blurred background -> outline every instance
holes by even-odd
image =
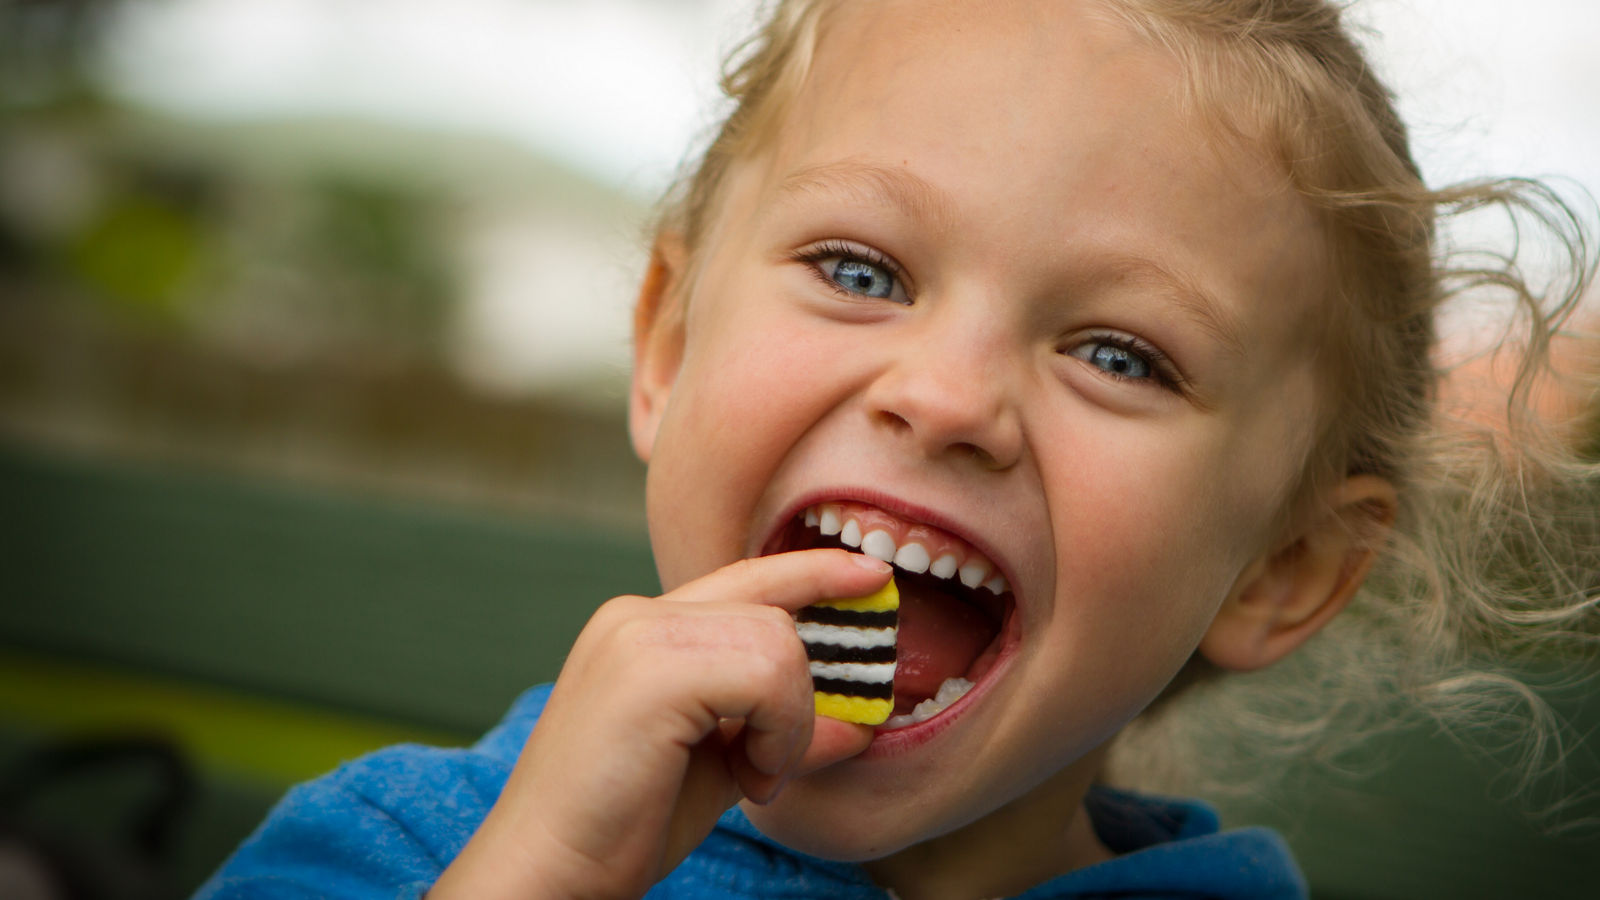
[[[27,896],[51,866],[80,897],[185,897],[250,830],[284,788],[374,747],[405,740],[463,744],[493,722],[521,689],[551,677],[593,605],[617,593],[655,591],[642,514],[642,475],[623,430],[630,304],[655,203],[720,112],[713,74],[755,17],[749,0],[0,0],[0,897]],[[1600,189],[1599,5],[1577,0],[1366,0],[1354,8],[1407,113],[1430,182],[1501,173],[1563,176],[1569,196]],[[1588,897],[1594,829],[1530,824],[1488,779],[1486,763],[1431,735],[1412,735],[1380,782],[1320,775],[1299,794],[1226,807],[1233,821],[1268,821],[1287,830],[1324,896],[1524,896],[1530,880]],[[1372,847],[1356,824],[1377,815],[1415,827],[1416,841]],[[1584,689],[1550,695],[1589,724],[1600,720]],[[1471,222],[1454,239],[1470,243],[1495,227]]]

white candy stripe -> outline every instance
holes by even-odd
[[[797,630],[802,641],[809,644],[824,644],[852,648],[867,648],[895,645],[897,630],[893,628],[864,628],[813,623],[797,623]]]
[[[811,661],[809,665],[812,678],[828,678],[867,683],[891,683],[894,677],[895,663],[836,663]]]

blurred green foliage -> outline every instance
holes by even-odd
[[[372,356],[421,360],[436,359],[461,280],[452,246],[443,233],[444,200],[434,187],[343,168],[263,168],[203,145],[204,127],[122,107],[96,88],[93,59],[122,2],[107,0],[0,0],[0,276],[6,301],[41,304],[105,316],[125,326],[169,331],[234,352],[284,358]]]
[[[0,134],[0,275],[14,286],[13,296],[48,305],[68,304],[134,324],[176,331],[202,343],[220,343],[230,351],[294,357],[365,354],[434,360],[460,291],[454,247],[442,237],[444,202],[425,186],[390,184],[341,172],[265,173],[150,143],[128,120],[140,118],[127,112],[78,110],[13,114]],[[168,122],[170,144],[182,145],[181,127]]]
[[[0,104],[8,106],[56,103],[88,89],[90,60],[112,15],[123,5],[122,0],[0,0]]]
[[[172,316],[180,311],[183,287],[202,255],[204,235],[199,223],[185,211],[149,195],[130,194],[112,199],[90,226],[72,237],[67,259],[71,272],[106,301],[146,314]]]
[[[445,257],[432,225],[440,215],[437,201],[401,187],[365,182],[333,174],[322,174],[305,185],[309,213],[302,232],[303,247],[286,246],[283,265],[293,265],[311,290],[329,292],[325,304],[342,304],[341,314],[330,315],[323,326],[347,316],[353,329],[381,338],[392,345],[427,354],[437,351],[457,289],[454,270]]]

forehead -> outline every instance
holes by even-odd
[[[1046,263],[1060,267],[1094,254],[1157,262],[1169,274],[1224,297],[1279,296],[1292,284],[1305,304],[1320,260],[1320,235],[1313,216],[1268,154],[1237,143],[1225,144],[1185,99],[1185,74],[1176,58],[1147,42],[1092,2],[883,2],[845,4],[825,22],[808,77],[767,148],[761,178],[764,202],[786,199],[801,182],[807,194],[834,200],[886,194],[863,189],[886,173],[904,175],[890,180],[925,230],[959,234],[961,246],[992,264]],[[859,166],[867,177],[848,178],[851,165]]]

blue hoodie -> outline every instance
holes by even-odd
[[[502,721],[470,749],[443,749],[406,745],[381,750],[290,791],[255,832],[198,892],[197,898],[420,898],[465,845],[496,800],[550,692],[547,684],[525,692]],[[1020,895],[1025,900],[1065,900],[1069,898],[1217,898],[1221,900],[1287,900],[1306,897],[1306,885],[1280,837],[1259,827],[1219,833],[1216,813],[1202,804],[1096,787],[1086,799],[1087,810],[1101,839],[1118,857],[1059,876]],[[766,838],[736,807],[724,815],[708,839],[646,896],[659,900],[750,900],[756,898],[883,900],[889,896],[857,865],[823,860],[795,852]]]

